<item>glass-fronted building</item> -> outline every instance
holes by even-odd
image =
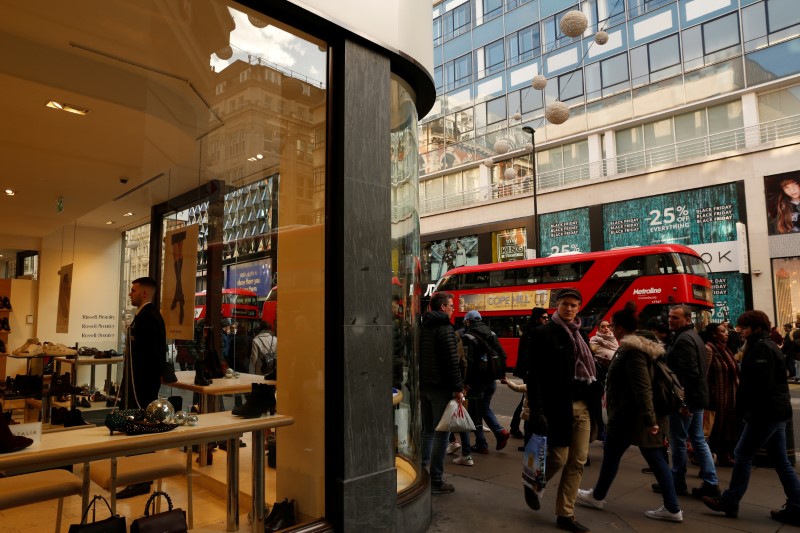
[[[789,289],[799,274],[800,239],[785,206],[785,185],[800,172],[795,145],[800,133],[800,12],[790,0],[592,0],[573,2],[550,0],[455,0],[434,3],[433,34],[436,103],[420,124],[420,196],[423,272],[431,284],[448,268],[442,260],[447,248],[466,247],[467,264],[514,260],[498,253],[503,238],[525,243],[527,257],[669,242],[691,245],[707,259],[715,286],[715,319],[734,319],[745,308],[764,309],[778,325],[792,321],[800,308],[800,297]],[[589,23],[583,34],[569,38],[559,29],[562,16],[578,9]],[[557,101],[569,106],[569,120],[556,125],[545,118],[548,106]],[[725,230],[699,238],[699,227],[710,222],[726,221]],[[623,233],[605,231],[619,220],[636,219],[635,229]],[[539,74],[548,80],[543,90],[532,88],[532,79]],[[532,164],[532,146],[536,155],[535,173]]]

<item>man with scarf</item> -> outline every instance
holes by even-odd
[[[572,288],[564,288],[557,295],[556,310],[550,322],[532,331],[532,345],[537,347],[530,360],[530,369],[526,380],[533,433],[547,436],[548,444],[545,476],[549,482],[561,468],[562,472],[558,486],[555,509],[557,517],[556,524],[557,528],[578,533],[586,533],[591,530],[574,519],[574,507],[588,453],[592,417],[601,416],[602,384],[597,381],[597,372],[586,334],[580,329],[581,321],[577,316],[582,300],[581,292]],[[525,486],[527,504],[534,509],[539,509],[540,503],[534,491]]]

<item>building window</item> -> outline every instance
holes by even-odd
[[[483,6],[483,13],[484,21],[494,18],[502,14],[503,10],[503,0],[482,0]]]
[[[445,90],[447,91],[464,86],[471,82],[472,72],[472,67],[471,54],[467,54],[444,65],[445,81]]]
[[[540,47],[539,24],[537,23],[509,35],[506,39],[509,65],[515,65],[533,58],[539,56],[540,52]]]
[[[485,75],[487,75],[503,70],[504,66],[504,59],[503,40],[501,39],[489,44],[484,47],[485,69]]]
[[[493,124],[505,120],[507,116],[506,101],[505,96],[500,96],[502,97],[487,101],[486,105],[487,121],[488,124]]]
[[[544,18],[540,21],[542,26],[541,33],[541,39],[545,54],[546,53],[569,44],[580,39],[581,36],[574,38],[569,37],[563,34],[560,29],[560,22],[564,15],[575,8],[571,8],[549,17]]]
[[[681,64],[678,34],[674,34],[665,38],[652,42],[631,50],[630,61],[632,73],[632,82],[635,87],[670,77],[681,73]]]
[[[628,0],[628,11],[630,19],[640,16],[659,8],[666,4],[675,2],[675,0]]]
[[[433,19],[433,42],[434,46],[439,46],[442,42],[442,17],[437,17]]]
[[[506,11],[509,11],[516,8],[529,2],[533,0],[506,0]]]
[[[697,68],[741,54],[738,13],[733,13],[728,15],[685,30],[683,34],[684,65],[687,70]]]
[[[470,29],[471,17],[470,2],[465,3],[445,13],[442,18],[443,22],[443,32],[445,41],[456,37],[466,32]]]
[[[796,1],[790,0],[766,0],[768,29],[770,34],[789,28],[796,25],[800,24],[800,10],[798,10]]]
[[[577,70],[564,74],[558,77],[558,99],[563,102],[583,96],[584,92],[583,81],[583,73],[582,69],[577,69]]]

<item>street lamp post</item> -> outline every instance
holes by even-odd
[[[525,132],[530,134],[531,138],[531,160],[532,182],[533,204],[534,234],[533,239],[534,250],[537,258],[539,255],[539,236],[537,200],[537,187],[535,148],[535,130],[529,126],[525,126],[521,129]]]

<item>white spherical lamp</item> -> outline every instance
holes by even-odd
[[[547,106],[545,113],[546,119],[551,123],[557,125],[564,123],[569,117],[569,108],[564,102],[557,101]]]
[[[574,10],[566,13],[562,18],[560,22],[560,30],[566,35],[570,37],[578,37],[588,28],[588,21],[585,15],[580,11]]]
[[[486,158],[488,159],[483,160],[482,164],[486,167],[490,169],[493,165],[493,160],[490,158]]]
[[[516,170],[512,167],[513,168],[508,168],[504,171],[504,175],[503,176],[505,180],[511,180],[515,179],[517,175]]]
[[[519,121],[521,119],[521,115],[518,111],[511,116],[511,119],[515,121]]]
[[[511,148],[510,142],[504,138],[500,138],[495,142],[493,147],[495,152],[499,154],[504,154],[508,152]]]
[[[216,52],[217,57],[223,60],[227,60],[231,58],[233,54],[232,48],[228,45],[227,45]]]
[[[251,15],[248,15],[248,19],[251,25],[252,25],[257,28],[262,29],[260,28],[264,28],[269,25],[268,24],[267,22]]]
[[[547,78],[541,74],[534,76],[531,84],[534,89],[540,90],[544,89],[547,83]]]
[[[605,31],[601,30],[596,33],[594,40],[599,45],[603,45],[607,43],[609,39],[609,34]]]

